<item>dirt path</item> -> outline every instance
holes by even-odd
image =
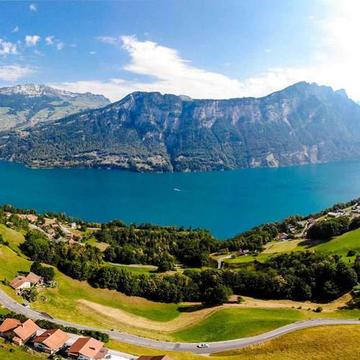
[[[151,330],[165,332],[172,332],[196,324],[213,313],[219,310],[222,307],[211,308],[207,308],[196,311],[195,312],[183,313],[178,317],[172,320],[166,322],[162,322],[148,319],[130,313],[122,310],[105,306],[85,300],[79,300],[78,303],[87,308],[92,312],[96,312],[102,316],[112,318],[119,322],[129,326]]]
[[[130,313],[125,311],[85,300],[79,300],[78,303],[92,312],[95,312],[104,317],[112,319],[127,326],[154,331],[159,331],[165,333],[169,333],[183,329],[196,324],[220,310],[227,308],[257,308],[298,308],[315,310],[319,306],[323,307],[323,312],[332,312],[344,306],[351,298],[350,294],[345,294],[344,296],[328,304],[321,304],[309,302],[300,302],[288,300],[263,300],[247,297],[243,297],[244,301],[240,304],[227,304],[212,308],[207,308],[187,313],[182,313],[175,319],[165,322],[161,322],[148,319]]]

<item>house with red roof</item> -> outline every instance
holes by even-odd
[[[90,337],[84,337],[82,338],[78,338],[68,350],[68,356],[80,360],[99,360],[106,359],[108,353],[108,349],[104,348],[103,344],[102,342]]]
[[[9,318],[4,320],[0,327],[0,336],[12,341],[14,343],[18,345],[24,345],[28,341],[35,337],[40,329],[35,322],[30,319],[27,320],[22,323],[18,320]]]
[[[52,330],[47,330],[39,336],[35,337],[34,342],[33,340],[35,349],[49,354],[53,354],[57,352],[65,346],[65,344],[70,338],[68,334],[63,331],[59,329],[50,329]]]
[[[22,276],[17,276],[15,279],[10,282],[10,286],[18,292],[22,290],[31,288],[33,286],[38,286],[42,284],[43,284],[43,278],[31,272],[25,276],[21,275]]]

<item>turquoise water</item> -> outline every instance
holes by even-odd
[[[249,169],[221,172],[191,173],[143,174],[115,170],[93,169],[30,169],[18,164],[0,162],[0,204],[9,203],[21,208],[32,208],[40,211],[51,210],[93,221],[106,221],[117,218],[128,222],[143,223],[170,224],[208,228],[219,238],[226,238],[260,223],[282,219],[292,214],[306,214],[320,210],[334,203],[348,200],[360,196],[360,162],[336,163],[274,169]]]

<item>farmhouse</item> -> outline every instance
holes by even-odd
[[[66,333],[59,329],[50,329],[52,330],[47,330],[39,336],[35,337],[34,342],[34,347],[38,350],[49,354],[53,354],[63,348],[67,340],[69,340],[69,336]]]
[[[68,350],[68,355],[73,358],[80,360],[101,360],[106,358],[109,349],[104,348],[102,342],[90,337],[85,337],[83,338],[78,338],[74,343]]]
[[[21,346],[31,339],[36,336],[37,332],[41,329],[35,324],[35,322],[30,319],[28,319],[16,328],[13,330],[14,336],[11,340],[16,344]]]
[[[0,326],[0,335],[5,338],[12,341],[14,343],[21,346],[34,337],[40,329],[30,318],[22,323],[18,320],[9,318],[4,320],[4,321]]]
[[[21,325],[21,323],[20,321],[16,319],[12,319],[8,318],[9,319],[5,319],[0,326],[0,336],[6,338],[10,338],[11,336],[11,332],[20,325]]]
[[[10,286],[14,289],[18,291],[25,289],[31,288],[33,286],[37,286],[42,284],[43,282],[43,278],[31,272],[24,276],[19,276],[10,282]]]

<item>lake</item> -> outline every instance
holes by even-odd
[[[208,228],[216,236],[223,239],[234,235],[257,224],[282,219],[293,214],[306,214],[320,210],[335,203],[349,200],[360,196],[360,162],[348,162],[280,168],[247,169],[221,172],[195,173],[171,173],[159,174],[147,173],[143,174],[116,170],[94,169],[30,169],[19,164],[0,162],[0,204],[6,203],[23,208],[30,208],[42,211],[64,212],[69,215],[92,221],[104,222],[114,219],[121,219],[128,223],[154,223],[164,225],[178,225]]]

